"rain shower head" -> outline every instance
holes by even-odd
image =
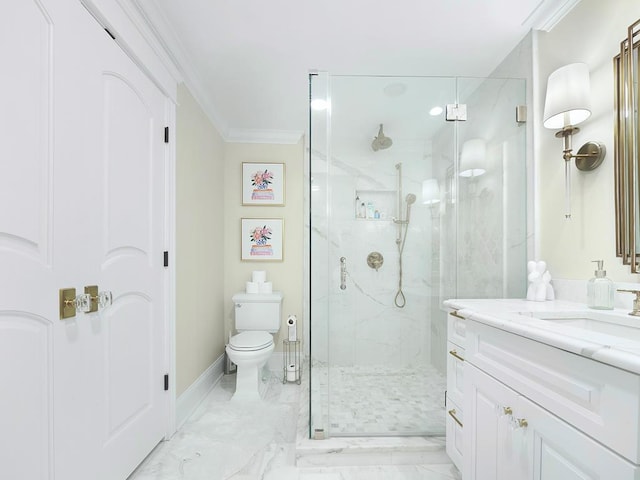
[[[383,130],[383,124],[380,124],[378,135],[372,142],[371,147],[373,151],[377,151],[382,149],[386,149],[392,146],[392,139],[384,135]]]

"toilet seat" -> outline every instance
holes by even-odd
[[[263,331],[245,331],[235,335],[230,338],[228,347],[236,351],[255,351],[270,347],[273,343],[273,337],[270,333]]]

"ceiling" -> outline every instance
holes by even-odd
[[[133,0],[172,58],[184,80],[225,140],[296,143],[308,126],[308,73],[313,70],[326,71],[332,74],[423,76],[487,76],[531,29],[548,30],[580,0],[397,0],[375,3],[369,0],[179,0]]]

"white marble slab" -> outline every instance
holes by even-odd
[[[618,309],[603,311],[589,309],[584,304],[560,300],[544,302],[534,302],[517,299],[452,299],[444,302],[444,307],[457,309],[464,317],[589,358],[623,369],[640,374],[640,341],[632,338],[597,332],[576,326],[570,326],[557,322],[535,318],[535,313],[557,313],[559,318],[564,313],[567,318],[578,315],[591,316],[602,314],[615,317],[617,321],[632,328],[638,328],[638,338],[640,338],[640,318],[630,317],[627,309]]]
[[[381,437],[359,438],[355,437],[314,440],[308,440],[308,371],[304,368],[302,385],[281,383],[281,371],[275,371],[267,381],[264,401],[245,404],[231,400],[235,385],[235,375],[226,375],[211,391],[196,411],[170,441],[162,442],[128,480],[302,480],[325,479],[355,480],[388,479],[459,480],[460,476],[444,452],[444,439],[440,437]]]

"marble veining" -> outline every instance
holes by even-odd
[[[444,439],[440,437],[362,437],[321,440],[310,440],[308,436],[308,370],[304,370],[302,385],[281,383],[281,372],[272,372],[265,384],[266,388],[264,401],[252,403],[250,407],[231,399],[235,386],[235,375],[227,375],[216,385],[181,429],[168,441],[161,443],[131,476],[129,480],[373,480],[379,479],[410,480],[460,480],[460,475],[444,453]]]

